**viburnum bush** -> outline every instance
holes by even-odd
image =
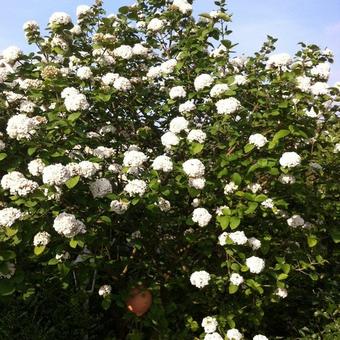
[[[224,0],[216,1],[216,10],[192,17],[192,4],[184,0],[138,0],[134,5],[121,7],[117,15],[105,15],[101,0],[91,7],[83,5],[77,8],[77,23],[67,13],[57,12],[50,17],[45,38],[35,21],[26,22],[23,27],[29,43],[37,47],[27,55],[13,45],[2,52],[0,72],[1,185],[0,194],[0,252],[1,338],[17,338],[24,310],[35,325],[19,339],[46,339],[53,335],[55,339],[230,339],[335,339],[339,334],[337,273],[339,232],[336,228],[339,215],[339,120],[338,115],[339,85],[328,86],[332,51],[301,43],[301,49],[293,56],[273,53],[275,39],[269,36],[260,51],[249,57],[235,56],[233,43],[228,39],[230,17]],[[132,305],[132,291],[146,304],[141,311]]]

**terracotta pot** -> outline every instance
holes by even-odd
[[[147,289],[146,289],[142,287],[138,288],[134,288],[131,290],[129,298],[127,299],[126,303],[128,310],[135,314],[135,315],[140,316],[144,315],[150,308],[152,303],[152,296],[151,292]]]

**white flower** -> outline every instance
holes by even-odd
[[[99,158],[104,159],[112,157],[115,154],[116,150],[112,148],[102,146],[98,146],[97,148],[89,150],[89,154],[90,153]]]
[[[124,188],[124,191],[128,193],[130,197],[131,196],[137,196],[135,195],[143,196],[147,188],[145,181],[137,179],[133,179],[135,180],[128,181],[128,182]]]
[[[82,177],[87,178],[89,178],[95,175],[96,172],[100,169],[100,165],[97,163],[92,162],[88,161],[83,161],[78,164],[79,166],[79,173]]]
[[[127,45],[122,45],[113,50],[114,56],[119,57],[123,59],[130,59],[133,55],[133,51],[131,46]]]
[[[177,60],[175,59],[171,59],[164,62],[160,65],[161,72],[167,75],[173,72],[177,64]]]
[[[223,45],[218,46],[220,47],[214,49],[214,50],[211,51],[210,56],[216,58],[222,56],[227,52],[227,48]]]
[[[340,151],[340,143],[336,143],[333,150],[333,153],[339,153]]]
[[[223,94],[230,89],[228,85],[229,84],[217,84],[213,86],[210,92],[210,96],[214,98],[221,96]]]
[[[153,160],[152,167],[153,169],[159,171],[169,172],[173,170],[173,164],[171,158],[165,155],[162,155],[157,157]]]
[[[238,286],[244,282],[244,278],[240,275],[237,273],[232,273],[230,277],[230,281],[233,285]]]
[[[222,336],[219,333],[215,332],[214,333],[210,333],[205,335],[204,340],[223,340]]]
[[[30,113],[34,112],[34,110],[36,106],[33,102],[27,100],[23,100],[20,104],[20,106],[19,111],[22,112],[26,113]]]
[[[115,80],[113,85],[116,90],[126,92],[131,89],[132,86],[130,80],[124,77],[120,77]]]
[[[192,216],[192,220],[196,223],[199,223],[197,224],[201,227],[207,226],[210,221],[212,217],[212,215],[204,208],[196,208],[193,212]]]
[[[223,232],[220,236],[219,234],[218,241],[218,242],[221,246],[225,246],[226,244],[227,239],[229,234],[227,232]]]
[[[296,227],[303,226],[305,222],[303,218],[300,215],[296,214],[287,219],[287,224],[291,227]]]
[[[238,185],[237,185],[232,181],[228,183],[227,183],[224,188],[224,194],[226,195],[230,194],[234,192],[238,189]]]
[[[73,214],[70,214],[63,212],[56,217],[53,224],[53,227],[57,233],[66,237],[67,238],[72,238],[77,235],[81,233],[81,234],[86,233],[86,228],[83,222],[77,220]]]
[[[254,251],[255,250],[256,250],[260,248],[261,246],[261,241],[254,237],[252,237],[248,239],[248,243]]]
[[[153,18],[149,23],[147,26],[147,29],[154,32],[160,31],[164,26],[165,24],[164,20],[162,20],[157,18]]]
[[[265,267],[265,261],[262,259],[258,257],[254,256],[251,257],[246,259],[246,264],[252,274],[253,273],[259,274]]]
[[[205,186],[205,182],[206,182],[205,178],[189,178],[189,186],[196,188],[194,189],[202,190]]]
[[[265,336],[260,334],[259,335],[255,335],[253,338],[253,340],[267,340],[269,339]]]
[[[227,336],[228,340],[240,340],[244,337],[243,336],[237,329],[233,328],[234,329],[229,329],[227,332]]]
[[[76,73],[78,77],[82,80],[87,80],[91,78],[92,78],[93,74],[90,68],[91,67],[85,66],[78,68],[77,73]]]
[[[6,146],[6,145],[1,139],[0,141],[0,151],[4,150]]]
[[[43,232],[39,232],[34,236],[33,243],[34,246],[45,246],[50,242],[51,236],[48,232],[44,231]]]
[[[179,138],[173,133],[169,131],[170,132],[166,132],[161,138],[161,142],[163,146],[164,145],[167,148],[171,148],[171,146],[178,145],[179,143]]]
[[[194,104],[194,100],[189,100],[179,105],[179,112],[182,113],[187,113],[192,111],[196,109],[196,105]]]
[[[190,159],[183,163],[182,168],[183,166],[183,170],[189,177],[193,177],[195,178],[199,177],[203,177],[205,172],[205,167],[203,163],[200,160],[196,159]]]
[[[287,291],[285,288],[278,288],[275,293],[275,295],[279,296],[281,298],[286,298],[288,296],[288,292]]]
[[[327,83],[325,82],[316,82],[315,84],[310,87],[310,89],[313,95],[323,95],[328,94],[328,89],[329,87]]]
[[[301,164],[301,157],[295,152],[284,152],[279,161],[280,165],[283,167],[292,168],[297,166]]]
[[[321,63],[315,66],[311,69],[311,74],[314,76],[327,80],[329,77],[330,71],[330,67],[329,63],[325,62],[326,63]]]
[[[297,87],[302,91],[305,92],[309,92],[311,87],[311,78],[310,78],[306,76],[300,76],[296,78],[297,83]]]
[[[256,193],[263,188],[262,187],[260,184],[256,183],[252,183],[248,185],[247,184],[247,189],[248,189],[253,193],[255,194]]]
[[[318,115],[315,111],[313,106],[310,110],[306,109],[304,111],[306,115],[307,116],[312,118],[316,118]]]
[[[207,87],[211,86],[214,80],[213,77],[208,74],[202,74],[198,76],[197,76],[194,81],[194,86],[196,91],[199,91]]]
[[[191,12],[192,10],[192,5],[190,4],[185,0],[174,0],[172,6],[177,9],[183,14],[187,14]]]
[[[88,14],[91,13],[91,7],[87,5],[81,5],[77,6],[76,10],[76,14],[78,18],[79,18]]]
[[[138,167],[142,165],[143,165],[143,163],[147,161],[148,157],[142,152],[133,150],[131,151],[126,151],[124,154],[123,165],[129,167]]]
[[[157,205],[161,211],[166,212],[170,210],[171,208],[171,203],[167,200],[163,199],[165,198],[160,197],[158,200]]]
[[[161,76],[162,72],[161,67],[159,66],[151,66],[148,70],[147,74],[146,75],[147,78],[153,79]]]
[[[68,87],[64,89],[63,89],[61,93],[61,98],[65,99],[66,97],[70,96],[74,96],[79,94],[79,90],[75,89],[77,88],[72,87]]]
[[[63,12],[56,12],[52,14],[49,20],[49,24],[52,25],[66,25],[70,23],[71,23],[71,18],[67,13]]]
[[[10,46],[3,50],[2,52],[2,56],[4,61],[10,64],[12,64],[22,55],[22,51],[16,46]]]
[[[112,202],[111,200],[110,206],[111,210],[117,214],[122,215],[120,214],[124,214],[127,210],[129,206],[129,202],[127,202],[120,200],[113,200]]]
[[[291,64],[292,60],[289,54],[285,53],[281,53],[279,54],[271,55],[268,60],[266,64],[266,67],[269,68],[282,68],[284,71],[288,65]]]
[[[133,54],[139,56],[147,56],[149,52],[149,49],[141,44],[142,43],[138,43],[134,45],[132,49]]]
[[[55,164],[49,165],[43,168],[42,179],[44,184],[55,185],[61,185],[65,183],[71,176],[69,171],[66,166],[63,165],[59,163]]]
[[[261,134],[257,133],[256,134],[252,134],[249,138],[249,143],[255,145],[258,149],[264,146],[268,141],[266,137]]]
[[[0,211],[0,226],[10,227],[14,224],[16,220],[20,219],[23,215],[23,214],[20,210],[15,208],[9,207],[10,208],[5,208],[1,210]]]
[[[39,123],[36,119],[28,117],[27,115],[23,114],[18,114],[13,116],[8,120],[7,125],[6,131],[10,138],[17,139],[17,140],[24,139],[30,139],[32,135],[36,133],[35,127],[36,129],[36,127]]]
[[[263,207],[271,209],[274,208],[274,203],[272,199],[268,198],[269,199],[264,200],[261,204]]]
[[[218,100],[215,105],[216,105],[217,113],[220,114],[231,114],[235,112],[240,109],[241,105],[239,101],[235,98],[231,97],[230,98]]]
[[[172,87],[169,92],[169,95],[171,99],[179,98],[183,98],[186,97],[186,92],[183,86],[174,86],[176,87]]]
[[[30,21],[26,21],[23,25],[23,30],[26,31],[34,32],[35,31],[39,31],[39,25],[36,21],[32,20],[28,20]]]
[[[108,194],[112,193],[112,186],[109,180],[105,178],[99,178],[101,179],[96,179],[94,182],[90,183],[90,190],[94,198],[100,197],[104,197]]]
[[[193,141],[203,144],[206,138],[206,133],[199,129],[192,129],[187,136],[188,141],[191,142],[195,142]]]
[[[243,231],[237,231],[228,234],[229,237],[235,244],[240,245],[244,245],[248,240],[246,236]]]
[[[218,323],[215,317],[208,316],[208,317],[203,318],[201,325],[204,329],[204,332],[207,333],[211,333],[215,332],[218,325]]]
[[[33,192],[39,187],[38,183],[35,182],[27,179],[25,177],[22,173],[15,171],[13,171],[3,176],[1,180],[1,184],[2,188],[6,190],[10,190],[11,195],[25,196],[24,197]]]
[[[114,84],[115,80],[117,80],[119,78],[119,74],[115,73],[114,73],[108,72],[110,73],[106,73],[101,79],[103,83],[103,84],[107,85],[111,85]]]
[[[279,181],[283,184],[294,184],[295,182],[295,177],[293,175],[287,174],[281,174],[279,178]]]
[[[247,81],[247,80],[246,76],[242,75],[235,75],[234,78],[234,84],[240,85],[244,85]]]
[[[187,129],[188,127],[189,122],[183,117],[176,117],[171,120],[169,130],[174,133],[179,133],[182,131]]]
[[[100,287],[98,293],[99,295],[104,297],[104,298],[109,295],[111,294],[112,289],[111,285],[104,285]]]
[[[211,278],[209,273],[203,270],[204,271],[195,271],[195,272],[191,274],[190,279],[191,284],[197,287],[198,288],[202,288],[209,284],[210,278]]]
[[[71,112],[87,110],[89,108],[89,104],[84,94],[78,93],[79,94],[71,95],[67,96],[64,101],[65,106],[67,110],[67,111]]]
[[[198,207],[200,204],[201,203],[199,199],[197,198],[193,199],[193,200],[191,204],[194,208]]]

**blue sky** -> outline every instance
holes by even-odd
[[[233,21],[230,27],[233,31],[231,39],[239,44],[236,48],[237,53],[251,54],[258,49],[268,34],[278,38],[277,52],[287,52],[293,54],[298,48],[297,43],[301,41],[318,44],[322,48],[327,47],[333,50],[335,54],[335,63],[332,68],[331,82],[340,81],[340,0],[228,0],[229,11],[233,14]],[[81,4],[92,4],[92,0],[0,0],[2,7],[0,15],[0,51],[10,45],[17,45],[25,50],[29,50],[25,41],[21,26],[25,21],[34,19],[44,28],[50,15],[56,11],[64,11],[74,16],[76,7]],[[104,0],[104,7],[109,13],[116,12],[120,6],[134,3],[130,0]],[[196,0],[194,3],[195,13],[208,12],[214,9],[214,0]]]

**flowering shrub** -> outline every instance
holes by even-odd
[[[264,339],[322,338],[336,334],[337,255],[334,244],[340,241],[336,225],[339,212],[338,154],[340,150],[338,115],[339,85],[329,86],[327,82],[333,56],[330,50],[303,44],[295,56],[273,53],[275,40],[271,36],[253,57],[234,56],[229,27],[230,18],[224,0],[216,1],[217,10],[193,18],[191,2],[184,0],[138,0],[134,5],[121,7],[117,15],[105,15],[100,0],[91,7],[83,5],[77,8],[77,24],[66,13],[56,12],[49,18],[47,38],[41,37],[38,23],[31,21],[23,25],[28,42],[37,46],[36,52],[25,54],[14,45],[3,51],[0,68],[1,185],[0,234],[0,290],[2,310],[8,306],[43,301],[42,310],[57,302],[58,309],[63,302],[77,309],[78,318],[91,316],[90,324],[79,322],[77,334],[70,325],[53,335],[97,339]],[[152,307],[146,314],[136,316],[125,307],[132,288],[142,287],[152,293]]]

